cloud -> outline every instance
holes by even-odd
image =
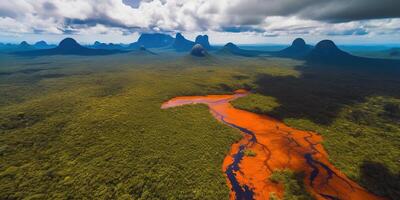
[[[331,22],[345,22],[357,20],[377,19],[388,18],[396,18],[400,17],[400,1],[396,0],[378,0],[380,1],[372,0],[248,0],[244,1],[238,0],[232,0],[226,10],[231,15],[239,15],[244,16],[245,21],[252,21],[248,18],[252,18],[254,22],[269,16],[297,16],[304,19],[319,20]]]
[[[21,23],[20,23],[14,19],[7,17],[4,17],[0,18],[0,32],[9,33],[21,33],[30,31],[30,28],[25,25]]]
[[[0,34],[48,33],[53,34],[92,34],[95,30],[100,34],[127,34],[135,32],[200,32],[209,31],[238,33],[239,32],[249,32],[271,37],[286,35],[299,35],[303,34],[320,35],[346,35],[391,34],[399,32],[400,0],[382,0],[378,1],[370,0],[79,0],[13,0],[11,1],[0,1]],[[108,33],[105,29],[109,29]]]
[[[339,31],[328,32],[327,35],[331,36],[340,35],[367,35],[368,33],[365,29],[361,28],[354,28],[356,29],[352,29],[341,31],[337,32]]]
[[[300,16],[307,18],[332,22],[344,22],[358,20],[376,19],[389,18],[400,18],[400,1],[396,0],[381,0],[377,1],[373,0],[335,0],[333,1],[320,1],[324,3],[322,3],[311,6],[304,9],[299,12]]]

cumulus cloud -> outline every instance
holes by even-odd
[[[400,0],[259,0],[124,0],[13,0],[11,1],[0,1],[0,34],[46,33],[57,34],[91,34],[97,31],[98,34],[128,34],[134,32],[179,32],[207,31],[226,32],[252,32],[269,37],[294,34],[357,35],[394,33],[399,32]]]

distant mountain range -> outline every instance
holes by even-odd
[[[34,46],[29,44],[25,41],[21,42],[20,44],[16,45],[9,44],[6,46],[6,50],[11,51],[11,52],[14,51],[25,51],[34,50],[35,48]]]
[[[350,67],[364,67],[375,68],[379,67],[383,68],[388,69],[392,67],[400,68],[400,60],[371,58],[361,57],[352,55],[338,48],[334,42],[330,40],[324,40],[319,42],[315,47],[306,44],[304,40],[300,38],[298,38],[293,41],[292,45],[280,51],[271,52],[269,51],[262,51],[248,50],[242,49],[232,43],[226,44],[219,52],[220,54],[240,56],[248,57],[263,56],[268,56],[288,58],[303,60],[310,64],[332,65]],[[398,53],[396,49],[392,49],[391,53],[395,55]]]
[[[107,55],[132,51],[136,51],[141,54],[157,55],[153,52],[148,50],[148,48],[159,48],[172,49],[179,52],[190,52],[191,55],[198,57],[203,57],[208,54],[207,52],[216,48],[210,46],[208,35],[201,35],[197,36],[195,41],[191,41],[187,39],[181,34],[177,33],[175,38],[167,34],[155,33],[146,33],[141,35],[137,41],[128,45],[96,42],[92,45],[85,47],[79,44],[73,38],[67,38],[60,42],[58,46],[47,44],[44,40],[31,45],[24,41],[17,45],[5,44],[0,44],[0,49],[19,55],[39,56],[44,55]],[[327,40],[320,41],[315,47],[307,44],[302,38],[296,38],[289,47],[279,51],[270,51],[248,50],[243,49],[232,43],[228,43],[216,53],[231,56],[243,56],[247,57],[268,56],[288,58],[303,60],[311,64],[339,65],[342,66],[399,66],[400,60],[390,59],[366,58],[353,55],[339,49],[333,41]],[[400,49],[393,48],[386,53],[393,57],[397,57],[400,53]]]
[[[92,45],[88,46],[89,48],[100,49],[117,50],[121,50],[125,48],[125,47],[119,44],[107,43],[109,44],[105,43],[102,43],[98,41],[97,41]]]
[[[213,48],[212,47],[209,42],[209,39],[207,35],[201,35],[197,36],[195,41],[191,41],[185,38],[181,33],[177,33],[175,37],[175,38],[171,36],[166,34],[156,33],[151,34],[145,33],[146,34],[142,34],[136,42],[130,44],[127,48],[128,49],[137,49],[141,46],[142,46],[146,48],[168,48],[173,49],[179,52],[188,51],[190,51],[195,44],[201,44],[206,50],[210,50]]]
[[[70,38],[65,38],[67,39],[62,40],[57,47],[48,49],[32,50],[23,51],[15,52],[14,54],[18,55],[27,56],[36,56],[57,55],[82,55],[86,56],[99,55],[107,55],[119,53],[123,53],[125,51],[117,50],[95,49],[88,48],[84,47],[77,43],[74,39]],[[26,47],[26,44],[22,44],[25,45]]]
[[[37,42],[33,45],[32,45],[25,41],[24,41],[19,44],[6,44],[0,43],[0,51],[9,52],[16,52],[25,51],[29,51],[37,49],[47,49],[56,47],[56,45],[50,45],[45,42],[46,41],[41,41]]]

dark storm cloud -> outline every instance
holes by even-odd
[[[95,26],[99,24],[111,27],[119,27],[124,28],[126,27],[122,24],[114,20],[107,18],[95,18],[79,19],[69,18],[65,18],[64,23],[67,26],[82,26],[91,27]]]
[[[400,18],[400,0],[249,0],[247,1],[239,1],[229,7],[228,12],[230,15],[243,16],[249,21],[249,19],[253,19],[255,25],[261,19],[270,16],[298,16],[302,18],[316,20],[331,22],[344,22],[356,20],[378,19],[385,18]]]
[[[334,1],[327,1],[321,5],[313,6],[308,7],[300,12],[300,16],[307,18],[332,22],[341,22],[359,20],[375,19],[388,18],[400,18],[400,0],[338,0]]]

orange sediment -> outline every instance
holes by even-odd
[[[247,95],[248,92],[244,90],[238,90],[232,95],[220,95],[177,97],[161,105],[163,109],[189,104],[203,103],[207,105],[215,118],[230,126],[240,129],[244,136],[239,142],[232,145],[230,152],[224,160],[222,168],[226,175],[228,184],[231,189],[230,199],[269,199],[270,195],[274,194],[279,197],[283,197],[284,190],[282,185],[274,183],[270,180],[271,174],[277,170],[288,169],[297,172],[303,172],[305,175],[304,181],[307,189],[316,199],[346,199],[357,200],[384,199],[368,192],[353,181],[348,178],[331,164],[329,163],[327,153],[321,144],[322,138],[319,134],[312,132],[299,130],[289,127],[283,123],[270,117],[249,112],[242,110],[236,109],[228,102]],[[244,150],[250,150],[256,153],[256,157],[244,156]]]

